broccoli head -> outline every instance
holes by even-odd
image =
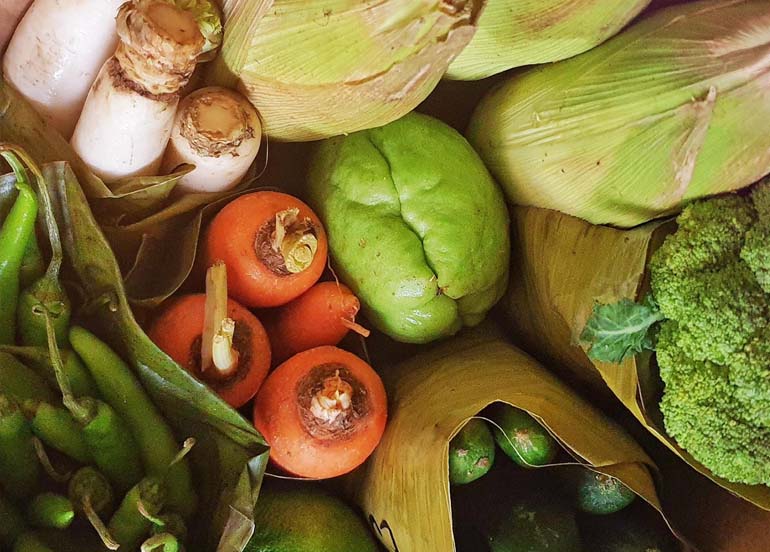
[[[731,481],[753,484],[770,484],[770,427],[754,423],[747,414],[751,412],[734,396],[735,387],[730,380],[728,369],[708,361],[695,360],[685,354],[677,344],[678,327],[675,321],[665,321],[661,327],[657,348],[657,357],[665,387],[660,407],[663,414],[666,432],[684,449],[716,475]]]
[[[665,389],[660,406],[667,432],[683,448],[715,474],[733,482],[770,484],[770,309],[770,183],[761,183],[747,196],[736,195],[700,201],[687,207],[677,220],[679,227],[654,254],[650,262],[651,290],[664,320],[655,346],[657,359]]]
[[[605,362],[619,362],[647,348],[654,348],[664,389],[660,407],[667,433],[684,449],[715,474],[733,482],[770,485],[770,179],[759,184],[748,194],[735,194],[698,201],[686,207],[677,219],[678,227],[652,256],[649,263],[651,295],[638,304],[628,300],[611,305],[597,305],[580,337],[591,346],[587,352],[591,358]]]

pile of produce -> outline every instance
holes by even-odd
[[[497,403],[470,420],[449,443],[449,481],[453,484],[452,497],[454,529],[458,552],[524,552],[534,550],[617,552],[635,551],[654,552],[674,552],[679,548],[665,524],[649,505],[640,503],[636,494],[615,477],[581,466],[556,466],[533,471],[528,469],[571,460],[550,433],[525,412],[506,404]],[[496,455],[495,443],[505,455]]]
[[[770,179],[770,137],[763,124],[770,114],[770,2],[750,0],[2,0],[0,13],[0,241],[0,549],[14,552],[76,550],[264,552],[374,552],[380,543],[392,552],[673,552],[688,549],[659,493],[668,480],[641,446],[601,409],[612,394],[678,457],[720,486],[770,511]]]
[[[654,253],[649,263],[650,291],[641,304],[628,300],[597,306],[583,333],[590,357],[599,361],[619,363],[645,350],[654,350],[664,388],[660,406],[666,431],[684,449],[713,473],[731,482],[770,485],[770,450],[765,446],[770,438],[769,398],[770,346],[770,183],[762,182],[746,194],[704,200],[688,205],[676,220],[677,228]]]
[[[192,438],[182,446],[127,364],[107,345],[83,327],[70,325],[72,305],[59,277],[64,256],[51,200],[43,173],[23,151],[3,143],[0,153],[13,169],[18,194],[0,229],[2,296],[2,334],[0,338],[0,475],[3,545],[18,550],[58,550],[67,539],[87,536],[89,527],[108,549],[128,549],[183,546],[186,535],[185,522],[195,513],[197,499],[186,455],[195,442]],[[38,198],[50,241],[51,258],[46,269],[35,233],[38,211]],[[99,550],[98,540],[91,539],[91,544],[70,544]],[[36,533],[36,529],[68,530],[60,534]],[[30,182],[29,173],[35,177],[37,193]]]

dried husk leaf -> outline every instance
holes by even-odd
[[[382,372],[389,398],[389,422],[381,443],[365,465],[347,480],[353,495],[384,545],[392,552],[453,551],[455,546],[452,530],[448,465],[449,442],[467,421],[493,402],[504,402],[527,411],[547,427],[579,464],[589,465],[618,478],[659,512],[661,508],[654,484],[657,468],[643,450],[619,427],[583,400],[525,353],[501,340],[495,329],[484,325]]]
[[[764,123],[770,116],[770,3],[763,0],[707,0],[676,6],[657,12],[600,46],[575,58],[526,72],[492,91],[479,105],[470,124],[469,137],[514,204],[556,209],[594,223],[630,227],[678,210],[685,201],[747,186],[770,171],[770,136]]]
[[[517,207],[513,211],[512,261],[519,277],[513,280],[502,304],[513,333],[527,349],[565,372],[569,378],[582,382],[600,393],[605,384],[646,429],[692,467],[724,488],[764,509],[770,510],[770,488],[760,485],[753,486],[731,483],[715,476],[683,450],[666,434],[658,404],[663,388],[651,354],[638,355],[619,365],[592,361],[578,340],[596,302],[613,303],[624,298],[638,300],[644,297],[648,289],[647,262],[667,234],[676,229],[673,221],[649,224],[630,230],[621,230],[604,226],[594,226],[584,221],[551,210]]]
[[[487,4],[480,17],[477,30],[470,43],[451,64],[446,76],[451,79],[468,80],[482,79],[515,67],[558,61],[584,52],[600,44],[618,32],[649,4],[651,0],[487,0]]]
[[[434,88],[452,60],[471,39],[483,0],[223,0],[226,27],[221,56],[214,62],[210,82],[226,86],[236,84],[260,112],[267,135],[281,140],[305,141],[323,138],[383,125],[404,115],[418,105]]]

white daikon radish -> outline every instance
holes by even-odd
[[[2,0],[0,3],[0,53],[1,55],[11,38],[17,25],[23,16],[30,4],[32,0]]]
[[[204,43],[204,39],[193,16],[188,12],[162,0],[136,0],[124,4],[118,11],[117,28],[120,39],[115,55],[104,64],[89,93],[71,140],[73,148],[93,172],[108,182],[130,176],[156,174],[169,138],[179,100],[179,92],[189,79]]]
[[[182,163],[194,164],[196,168],[181,179],[176,188],[190,192],[215,192],[227,190],[237,185],[244,176],[258,153],[261,140],[261,126],[256,109],[243,95],[230,89],[219,87],[207,87],[194,92],[182,100],[178,109],[171,136],[162,165],[162,173],[168,173]]]
[[[35,0],[17,26],[3,60],[3,72],[5,79],[23,95],[51,125],[66,138],[70,137],[91,85],[104,62],[114,52],[117,42],[115,18],[119,7],[126,0]],[[8,0],[0,0],[3,4]]]

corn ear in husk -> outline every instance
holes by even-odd
[[[306,141],[339,135],[386,124],[404,115],[418,105],[434,88],[452,60],[471,39],[483,0],[223,0],[226,28],[222,51],[210,75],[210,84],[236,85],[252,102],[261,114],[267,135],[281,140]]]
[[[488,77],[515,67],[556,61],[568,58],[586,51],[600,44],[615,34],[648,5],[651,0],[526,0],[487,0],[487,4],[479,20],[477,31],[470,43],[450,65],[447,77],[462,80],[474,80]]]
[[[680,447],[666,433],[658,404],[662,393],[662,384],[652,355],[646,353],[627,359],[620,364],[603,363],[589,359],[580,337],[596,303],[614,303],[626,298],[637,301],[646,295],[649,287],[647,266],[649,258],[676,227],[674,221],[654,222],[629,230],[621,230],[605,226],[595,226],[579,219],[550,210],[516,207],[513,211],[512,261],[518,273],[501,303],[513,333],[527,349],[565,371],[571,379],[593,384],[593,390],[600,390],[605,384],[646,429],[692,467],[727,490],[764,509],[770,510],[770,488],[762,485],[747,485],[732,483],[717,477]]]
[[[676,211],[686,201],[748,186],[770,171],[770,137],[765,122],[770,116],[770,3],[765,0],[709,0],[679,5],[657,12],[597,48],[579,56],[517,76],[491,92],[479,105],[469,126],[469,138],[514,203],[558,210],[595,223],[630,227]]]
[[[483,325],[385,371],[383,375],[390,402],[389,422],[381,443],[365,465],[348,479],[347,483],[380,540],[392,552],[451,551],[455,549],[451,515],[448,460],[449,442],[465,423],[493,402],[505,402],[529,412],[551,432],[578,464],[592,466],[623,481],[634,492],[660,512],[661,508],[653,478],[657,468],[643,450],[620,428],[583,400],[525,353],[501,340],[494,329]]]

